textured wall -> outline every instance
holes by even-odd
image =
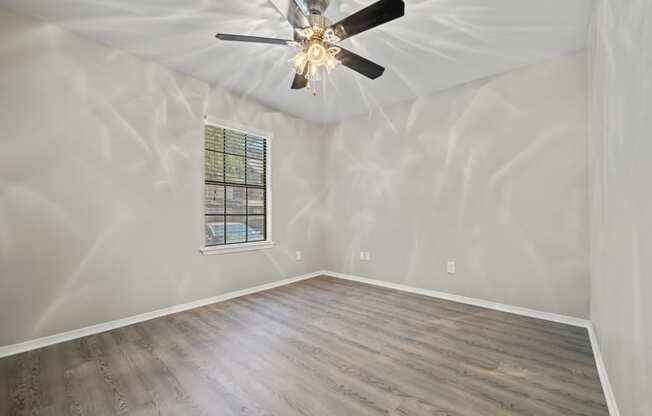
[[[597,2],[590,41],[590,109],[589,113],[592,265],[591,296],[591,317],[620,411],[623,416],[652,416],[652,247],[652,72],[652,3],[648,0],[601,0]]]
[[[585,71],[584,54],[569,56],[421,99],[325,129],[276,112],[242,98],[47,25],[0,11],[0,308],[0,346],[318,270],[328,265],[329,269],[550,311],[585,317],[588,307],[586,212]],[[202,195],[202,118],[203,114],[273,132],[274,250],[206,257],[197,252],[203,241]],[[444,262],[451,258],[458,260],[458,274],[452,278],[444,273]],[[372,262],[360,263],[356,255],[362,248],[373,252]],[[293,261],[295,250],[303,250],[303,262]]]
[[[552,312],[587,318],[589,305],[586,125],[586,55],[577,53],[401,105],[370,116],[345,122],[332,128],[325,178],[326,190],[328,268],[332,270]],[[446,275],[447,259],[457,260],[457,275]],[[361,250],[371,251],[372,262],[360,262],[358,255]]]
[[[321,268],[319,240],[312,207],[319,202],[321,140],[310,133],[314,127],[218,90],[210,91],[208,85],[43,24],[0,11],[0,345],[6,345],[298,275]],[[256,252],[205,257],[197,251],[203,243],[203,216],[202,151],[203,115],[207,107],[209,115],[275,132],[273,147],[274,229],[275,249]],[[294,261],[294,250],[304,250],[304,261]]]

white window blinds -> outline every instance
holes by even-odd
[[[224,245],[266,241],[267,237],[267,159],[267,138],[206,124],[205,131],[205,243],[207,247]]]

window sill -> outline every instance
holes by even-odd
[[[260,250],[272,248],[274,245],[274,241],[263,241],[265,242],[246,243],[221,246],[209,247],[201,248],[200,251],[204,256],[213,255],[217,255],[234,253],[250,251]]]

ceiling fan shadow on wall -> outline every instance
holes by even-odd
[[[405,7],[403,0],[381,0],[333,24],[324,14],[331,0],[289,0],[289,9],[287,18],[294,30],[294,39],[290,40],[252,36],[217,33],[216,37],[222,40],[291,46],[300,50],[291,61],[295,74],[291,88],[296,90],[306,88],[316,96],[314,82],[322,79],[322,71],[330,72],[341,64],[371,79],[376,79],[384,73],[385,68],[348,50],[336,45],[338,42],[403,16]]]

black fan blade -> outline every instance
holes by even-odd
[[[375,79],[383,75],[385,68],[356,54],[345,49],[341,48],[341,50],[335,57],[345,66],[371,79]]]
[[[270,44],[287,45],[292,40],[287,40],[281,39],[260,37],[252,36],[241,35],[225,34],[219,33],[215,36],[219,39],[227,41],[235,41],[244,42],[261,43]]]
[[[305,88],[307,86],[308,82],[304,75],[302,75],[296,74],[292,84],[291,88],[296,90]]]
[[[405,12],[405,3],[401,0],[381,0],[345,18],[332,26],[336,36],[343,40],[350,37],[393,20],[403,16]]]

